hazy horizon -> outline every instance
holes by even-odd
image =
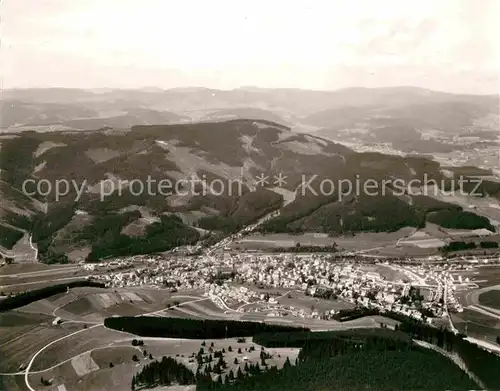
[[[26,87],[16,87],[4,88],[3,91],[26,90],[62,89],[73,90],[71,89],[94,92],[107,91],[107,90],[114,91],[122,90],[127,91],[155,90],[162,91],[187,90],[203,90],[234,91],[242,89],[271,90],[297,90],[317,92],[333,92],[354,89],[420,89],[440,93],[444,93],[458,95],[497,96],[500,97],[500,92],[484,93],[475,93],[471,92],[467,93],[459,93],[408,85],[406,86],[384,86],[372,87],[358,86],[354,85],[349,87],[345,87],[337,89],[324,89],[302,88],[278,87],[243,86],[231,88],[221,88],[201,86],[191,86],[187,85],[167,88],[163,88],[155,86],[120,87],[96,87],[88,88],[82,87],[60,86]]]
[[[4,0],[1,5],[3,17],[1,31],[2,88],[79,88],[83,89],[206,88],[229,90],[245,87],[270,88],[295,88],[326,91],[355,87],[369,88],[411,86],[444,92],[484,95],[498,94],[500,88],[499,65],[500,36],[496,22],[500,17],[500,1],[485,0],[479,5],[471,0],[414,1],[392,0],[373,2],[369,0],[345,1],[299,1],[292,3],[277,0],[269,4],[259,1],[243,4],[222,0],[208,2],[189,0],[175,4],[158,0],[92,0],[67,2],[62,0]]]

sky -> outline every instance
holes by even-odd
[[[24,87],[131,88],[150,86],[165,88],[192,86],[229,89],[241,86],[284,87],[330,90],[354,86],[372,87],[409,85],[451,92],[482,94],[498,93],[500,88],[500,0],[251,0],[2,0],[1,5],[1,82],[3,88]]]

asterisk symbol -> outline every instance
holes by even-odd
[[[287,184],[287,180],[286,182],[287,176],[285,176],[281,173],[277,174],[279,175],[274,175],[274,179],[273,183],[278,186],[281,187]]]
[[[267,176],[262,173],[260,175],[256,177],[255,185],[258,186],[264,186],[268,184],[269,182],[269,176]]]

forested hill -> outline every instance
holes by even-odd
[[[438,164],[425,158],[392,156],[375,153],[357,153],[341,145],[311,135],[294,133],[287,127],[271,121],[238,119],[222,122],[145,126],[137,126],[125,131],[102,130],[98,131],[37,133],[32,131],[2,135],[0,160],[0,225],[3,246],[12,247],[24,232],[30,232],[39,248],[40,259],[45,262],[64,261],[64,255],[86,248],[90,261],[118,255],[164,251],[180,245],[196,243],[207,231],[229,233],[239,229],[274,210],[281,209],[281,215],[261,227],[266,232],[321,232],[333,234],[364,231],[394,231],[406,226],[420,227],[429,221],[448,227],[469,229],[480,228],[493,229],[487,219],[465,212],[455,205],[437,201],[428,196],[409,194],[383,182],[406,184],[413,180],[435,179],[449,190],[454,185]],[[480,190],[481,194],[500,198],[500,183],[484,181]],[[375,193],[358,192],[368,181],[378,184]],[[192,184],[183,182],[195,173],[200,182]],[[347,181],[353,184],[351,191],[343,185]],[[171,185],[160,189],[161,180]],[[464,174],[458,169],[453,172],[457,177]]]

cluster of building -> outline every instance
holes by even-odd
[[[87,263],[81,262],[80,267],[85,271],[92,272],[99,271],[116,270],[120,270],[132,268],[134,264],[133,265],[132,259],[119,259],[108,262],[92,263]]]
[[[215,283],[209,285],[205,294],[207,296],[211,298],[215,303],[220,305],[223,308],[239,304],[242,305],[252,303],[262,299],[262,295],[255,291],[244,286],[236,286],[229,284],[225,284],[219,285]]]
[[[283,305],[275,296],[262,293],[257,290],[278,288],[324,299],[341,299],[362,306],[398,312],[417,318],[446,315],[450,311],[462,311],[453,293],[460,286],[466,288],[470,283],[467,279],[453,274],[463,266],[457,265],[446,265],[410,266],[384,265],[394,269],[399,279],[392,281],[379,274],[375,268],[366,269],[363,264],[347,260],[333,262],[330,254],[265,254],[223,253],[216,255],[204,255],[195,257],[175,256],[167,257],[137,257],[100,264],[86,265],[81,267],[99,272],[92,278],[105,282],[108,286],[119,287],[142,286],[146,285],[167,288],[173,291],[196,289],[201,290],[224,310],[253,311],[274,311],[278,315],[306,316],[327,318],[333,315],[332,311],[320,313]],[[259,302],[262,306],[250,306]]]

